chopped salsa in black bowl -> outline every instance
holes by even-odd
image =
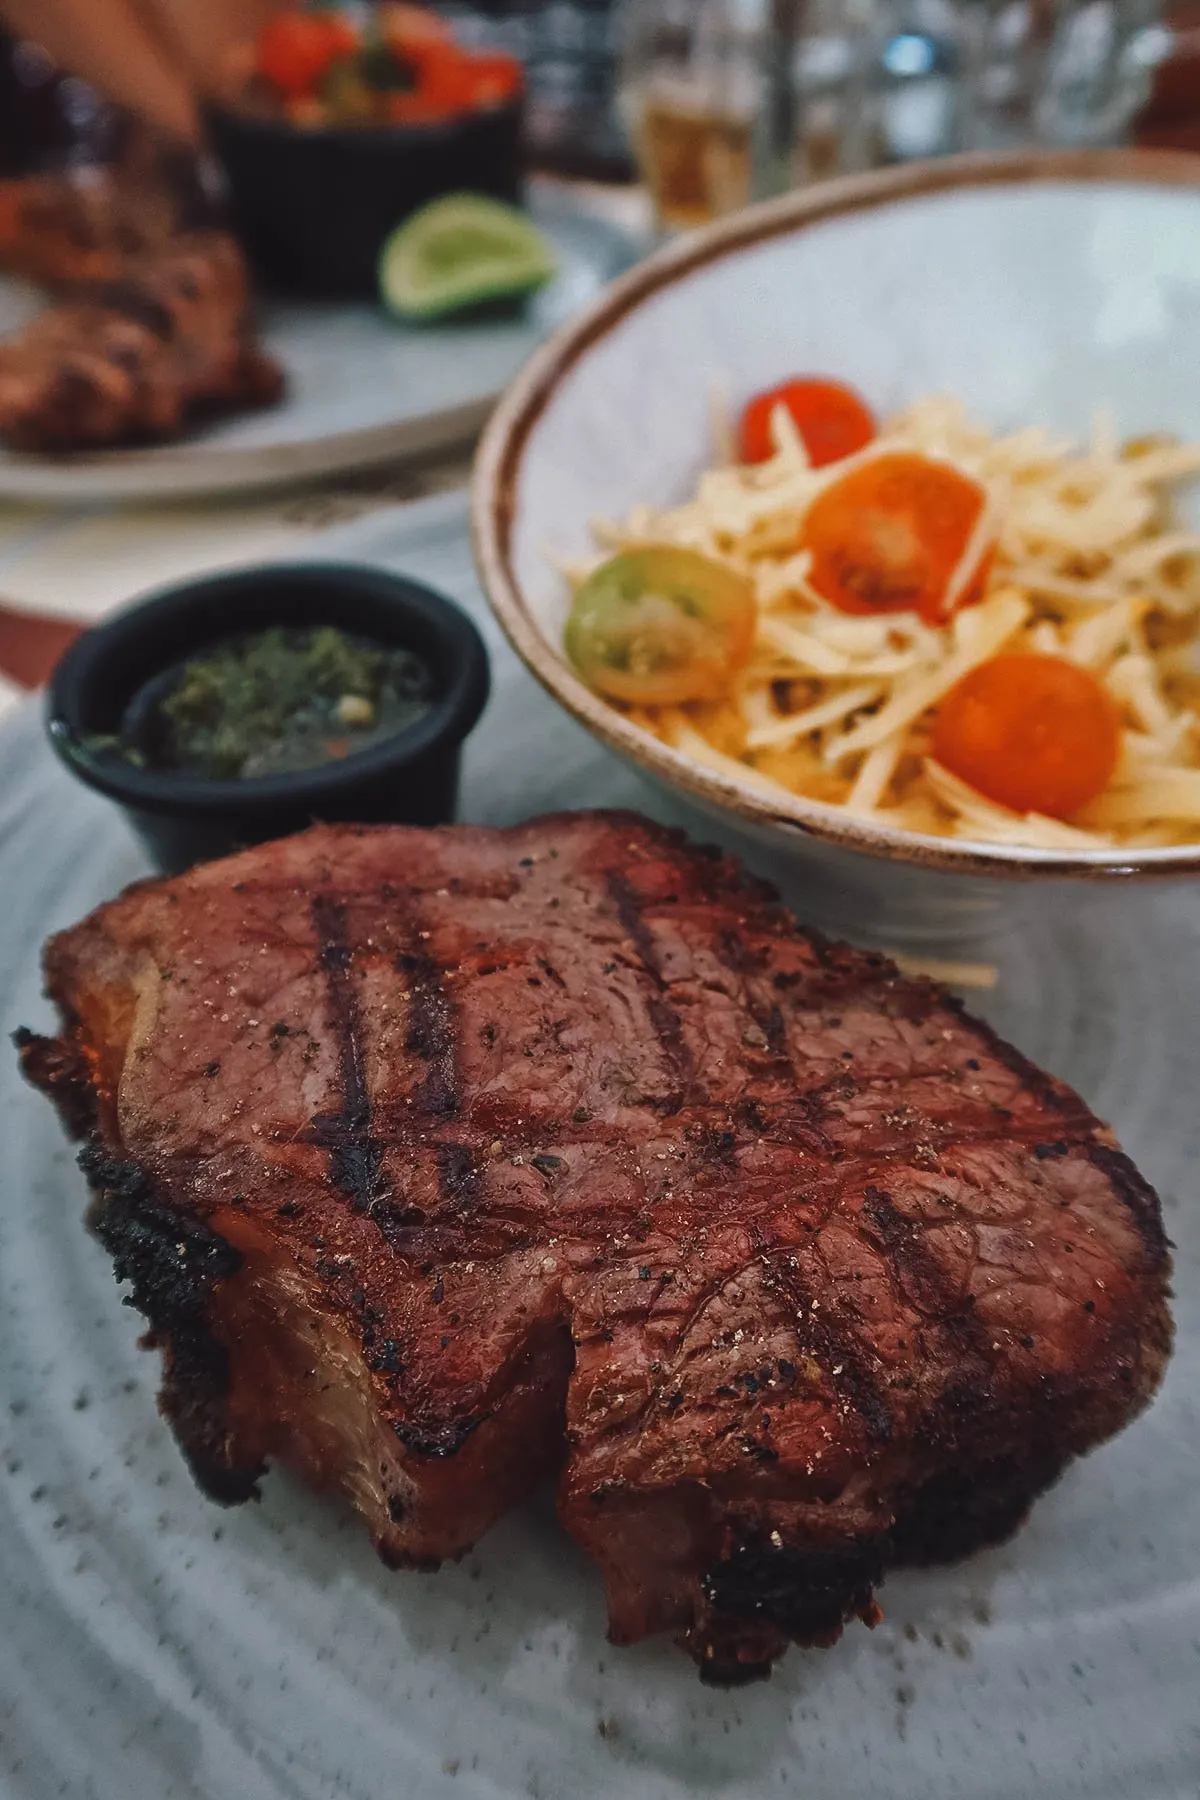
[[[460,746],[477,720],[489,692],[486,652],[473,623],[452,603],[416,583],[369,568],[319,564],[251,569],[187,584],[131,608],[79,638],[55,670],[48,697],[48,734],[57,753],[79,778],[122,805],[162,868],[171,869],[302,828],[317,819],[438,824],[454,817]]]

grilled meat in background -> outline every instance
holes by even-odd
[[[0,182],[0,270],[57,291],[68,291],[88,283],[118,279],[132,260],[168,243],[173,235],[176,209],[165,193],[132,192],[101,169],[74,174],[38,174]]]
[[[223,222],[218,184],[192,152],[131,121],[124,121],[105,164],[37,171],[0,183],[0,269],[50,289],[58,300],[0,346],[0,437],[22,452],[53,453],[173,439],[198,418],[273,405],[284,393],[284,374],[255,339],[249,280],[242,252]]]
[[[152,252],[168,252],[181,235],[221,231],[225,226],[219,174],[187,146],[170,143],[149,128],[125,119],[104,160],[28,170],[0,182],[0,269],[57,291],[68,292],[94,282],[117,279]]]
[[[224,232],[202,232],[129,262],[119,279],[91,284],[41,314],[18,336],[0,348],[0,435],[20,451],[53,452],[177,437],[196,416],[271,405],[280,398],[285,382],[280,368],[257,346],[249,326],[245,262],[233,238]]]
[[[1088,1109],[930,985],[801,931],[737,867],[631,815],[574,814],[506,831],[324,828],[130,891],[48,945],[47,982],[64,1022],[56,1040],[23,1035],[24,1066],[82,1140],[96,1228],[164,1355],[162,1405],[203,1488],[224,1502],[246,1499],[273,1458],[356,1504],[387,1562],[422,1567],[462,1553],[509,1507],[555,1476],[563,1524],[601,1565],[615,1642],[670,1632],[717,1683],[763,1675],[789,1643],[832,1644],[849,1618],[875,1619],[875,1588],[890,1565],[952,1559],[1008,1535],[1069,1460],[1115,1433],[1149,1402],[1169,1354],[1168,1255],[1156,1198]]]

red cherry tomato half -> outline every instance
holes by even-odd
[[[332,59],[351,56],[357,52],[361,46],[360,34],[351,20],[345,15],[332,10],[320,16],[324,19]]]
[[[913,452],[885,452],[858,465],[820,491],[804,518],[800,542],[813,555],[809,581],[831,603],[849,614],[915,611],[932,624],[945,621],[949,584],[966,550],[987,499],[981,485],[947,465]],[[991,552],[982,558],[965,593],[952,597],[954,609],[982,598]]]
[[[468,74],[471,87],[471,101],[474,106],[485,107],[502,105],[519,93],[523,84],[523,67],[518,59],[503,53],[470,55],[468,62]]]
[[[1086,670],[1060,657],[1013,654],[990,659],[964,676],[941,702],[934,727],[933,755],[944,767],[986,797],[1019,813],[1033,812],[1066,819],[1099,795],[1111,781],[1119,754],[1121,721],[1118,707],[1101,683]]]
[[[448,23],[428,8],[400,0],[384,0],[378,11],[378,25],[384,41],[395,52],[403,52],[436,43],[448,44],[453,41],[452,30]]]
[[[428,44],[407,52],[416,72],[416,94],[431,107],[447,114],[469,110],[474,102],[474,85],[470,57],[456,45],[448,42]]]
[[[876,422],[869,408],[853,389],[835,380],[810,377],[794,379],[754,397],[743,412],[740,430],[740,456],[744,464],[764,462],[776,453],[771,432],[771,418],[776,406],[783,405],[793,418],[814,467],[821,467],[851,455],[873,441],[877,434]]]
[[[359,38],[348,20],[336,13],[312,13],[288,10],[276,15],[264,26],[257,40],[257,69],[264,79],[286,98],[303,98],[314,94],[321,80],[333,62],[355,52]]]

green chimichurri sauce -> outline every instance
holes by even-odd
[[[250,779],[309,769],[359,752],[409,727],[429,709],[434,698],[429,669],[411,651],[354,636],[333,626],[311,628],[279,627],[226,640],[183,664],[178,681],[157,701],[146,760],[159,769],[188,773],[207,779]]]

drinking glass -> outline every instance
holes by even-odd
[[[969,148],[1002,149],[1033,143],[1048,145],[1100,145],[1120,142],[1149,93],[1154,69],[1165,47],[1158,0],[972,0],[969,10],[973,33],[965,138]]]
[[[1084,5],[1060,0],[1036,116],[1036,133],[1041,142],[1065,145],[1101,145],[1119,143],[1149,95],[1154,69],[1164,47],[1157,0],[1085,0]]]
[[[876,159],[878,120],[869,92],[873,50],[877,48],[877,8],[872,0],[801,0],[795,25],[791,61],[794,96],[792,180],[797,185],[869,167]]]
[[[622,111],[662,229],[692,228],[746,205],[765,185],[765,147],[769,133],[771,89],[767,77],[770,14],[765,0],[627,0],[622,17]]]

